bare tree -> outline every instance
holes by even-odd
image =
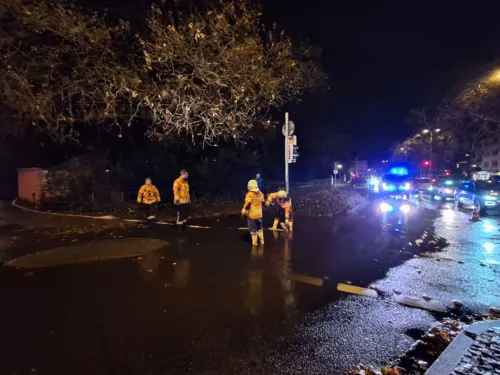
[[[135,72],[122,63],[123,56],[117,47],[128,31],[128,25],[122,21],[112,27],[96,14],[86,15],[68,4],[44,1],[34,3],[21,0],[1,0],[5,25],[3,42],[0,47],[2,53],[0,94],[4,105],[2,115],[3,129],[9,132],[21,133],[30,125],[46,132],[53,138],[61,140],[79,138],[74,124],[111,124],[126,115],[117,111],[127,108],[123,104],[129,102],[129,86],[140,85],[140,80]]]
[[[175,16],[175,25],[169,24],[159,7],[153,7],[148,19],[148,32],[134,33],[127,22],[120,21],[111,23],[97,13],[87,14],[65,2],[22,0],[0,0],[2,24],[0,49],[3,57],[0,68],[0,97],[4,105],[2,116],[3,130],[12,133],[25,131],[27,126],[33,126],[59,140],[79,140],[79,132],[89,126],[98,126],[114,132],[120,137],[123,128],[139,123],[145,127],[145,136],[158,140],[186,134],[195,142],[214,144],[220,139],[242,140],[255,125],[270,126],[269,110],[292,100],[298,100],[303,92],[321,85],[323,76],[318,65],[318,51],[308,46],[295,46],[277,27],[267,30],[260,23],[260,10],[243,1],[222,4],[214,9]]]

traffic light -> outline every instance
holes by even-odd
[[[292,162],[296,162],[297,158],[301,155],[300,154],[298,151],[299,147],[297,146],[293,146],[293,155]]]
[[[287,159],[288,163],[295,163],[300,154],[298,153],[297,138],[296,136],[291,136],[287,138],[289,139],[288,140]]]

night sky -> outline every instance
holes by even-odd
[[[329,77],[330,91],[317,95],[307,95],[300,105],[289,104],[283,109],[289,111],[298,128],[297,135],[307,138],[310,131],[320,132],[320,138],[327,138],[337,134],[351,137],[349,147],[351,156],[376,160],[389,157],[389,148],[416,130],[415,126],[405,122],[410,109],[436,105],[449,88],[464,78],[464,73],[468,68],[500,58],[500,0],[441,0],[423,1],[405,0],[350,1],[316,0],[252,0],[263,6],[263,21],[267,24],[275,22],[285,27],[287,34],[298,40],[307,40],[323,48],[323,67]],[[107,4],[118,16],[126,18],[136,17],[149,8],[150,0],[79,0],[85,4]],[[213,0],[174,0],[179,3],[200,5]]]
[[[462,77],[464,67],[490,60],[500,51],[500,1],[388,1],[268,0],[264,9],[265,16],[285,26],[288,33],[301,38],[306,38],[322,47],[324,67],[330,78],[331,90],[325,94],[306,99],[300,106],[287,106],[298,127],[307,126],[307,132],[318,129],[339,132],[346,132],[353,137],[352,151],[359,152],[362,158],[384,158],[388,156],[388,150],[394,142],[407,136],[415,129],[405,123],[409,109],[435,104],[447,89]]]

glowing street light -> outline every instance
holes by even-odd
[[[500,69],[495,69],[492,74],[487,78],[488,82],[495,83],[500,83]]]
[[[339,164],[335,167],[338,169],[342,169],[342,165],[340,164]]]

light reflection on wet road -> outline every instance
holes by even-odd
[[[401,213],[376,216],[374,205],[339,220],[298,218],[293,239],[281,233],[266,232],[265,248],[251,249],[245,232],[226,228],[241,225],[238,218],[220,221],[210,230],[192,230],[179,234],[171,228],[156,226],[152,231],[138,227],[126,236],[159,238],[170,243],[164,249],[145,253],[140,257],[29,270],[1,267],[0,272],[1,319],[5,322],[1,337],[0,373],[38,373],[61,374],[185,374],[307,374],[316,373],[343,374],[356,362],[381,363],[402,354],[412,342],[407,330],[427,328],[435,318],[427,312],[398,305],[389,295],[396,288],[413,295],[430,294],[448,307],[452,299],[461,299],[472,312],[483,312],[491,304],[500,304],[498,279],[500,235],[498,217],[488,217],[477,223],[471,223],[466,212],[455,211],[447,207],[439,212],[442,216],[434,221],[435,211],[419,209],[406,220]],[[374,282],[382,292],[382,298],[377,300],[336,292],[336,283],[348,281],[365,287]],[[433,242],[435,232],[450,243],[443,251],[429,255],[452,259],[442,261],[413,255],[442,245],[443,241]],[[298,281],[294,274],[324,281],[321,287]]]

